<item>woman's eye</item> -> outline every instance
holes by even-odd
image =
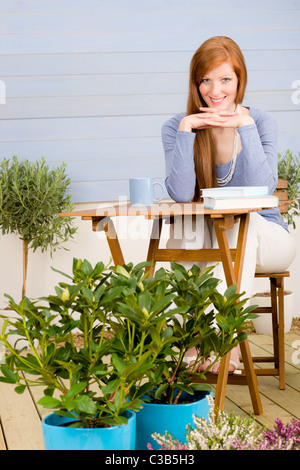
[[[209,79],[202,79],[202,83],[208,83],[209,81]]]
[[[223,78],[224,83],[225,82],[228,82],[232,79],[228,78]]]

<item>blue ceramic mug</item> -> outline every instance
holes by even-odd
[[[152,206],[155,202],[159,202],[164,196],[164,189],[163,185],[159,182],[154,182],[152,177],[143,177],[139,178],[133,178],[129,179],[130,195],[131,206]],[[158,199],[154,197],[154,185],[159,185],[162,191],[161,195]]]

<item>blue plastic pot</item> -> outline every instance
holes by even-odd
[[[136,413],[128,410],[125,414],[128,420],[127,425],[115,426],[104,428],[75,428],[63,426],[62,425],[69,422],[73,419],[58,416],[54,413],[50,414],[42,420],[42,427],[45,450],[135,450],[136,422]]]
[[[212,392],[206,391],[196,391],[193,396],[195,401],[175,405],[171,404],[164,404],[144,403],[142,409],[137,412],[136,433],[136,450],[146,450],[149,442],[154,450],[158,450],[160,446],[150,435],[154,432],[164,435],[167,430],[171,435],[182,443],[186,443],[187,424],[194,426],[193,415],[205,418],[207,421],[210,408],[207,398],[208,395],[212,395]],[[182,394],[182,400],[192,396],[186,394]]]

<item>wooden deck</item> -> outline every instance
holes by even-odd
[[[49,413],[49,410],[45,410],[37,406],[36,402],[41,395],[41,391],[35,389],[34,393],[28,390],[22,395],[17,395],[14,391],[12,386],[0,383],[0,450],[43,450],[43,442],[40,422],[42,417]],[[279,418],[285,423],[294,418],[300,419],[300,332],[291,332],[285,335],[286,353],[286,390],[279,390],[277,377],[258,377],[259,389],[261,396],[263,408],[263,414],[255,417],[258,423],[273,428],[275,418]],[[227,412],[232,411],[241,417],[249,415],[251,411],[251,401],[247,386],[228,385],[226,391],[226,400],[224,408]],[[268,355],[272,349],[272,341],[269,335],[250,335],[249,339],[252,355]],[[265,366],[260,363],[260,367]]]

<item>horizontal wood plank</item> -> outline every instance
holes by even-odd
[[[116,35],[115,32],[76,34],[59,33],[55,35],[47,34],[24,34],[8,35],[5,42],[0,42],[0,54],[34,54],[39,53],[41,49],[46,53],[81,53],[88,51],[92,53],[99,52],[113,53],[127,51],[131,52],[154,51],[160,51],[163,43],[165,51],[173,51],[196,50],[202,42],[212,35],[228,35],[228,30],[225,24],[222,28],[215,27],[211,24],[210,28],[192,31],[162,31],[156,35],[153,31],[125,32],[121,35]],[[261,34],[255,34],[255,28],[248,30],[237,28],[231,31],[231,36],[240,46],[243,51],[251,44],[251,49],[293,49],[300,41],[300,30],[263,30],[264,41],[261,40]]]
[[[0,107],[0,118],[7,119],[24,119],[82,117],[123,116],[132,115],[167,114],[171,113],[176,114],[180,111],[186,111],[187,95],[184,93],[170,94],[158,94],[136,95],[131,94],[104,96],[75,96],[49,97],[7,98],[5,106]],[[292,101],[292,90],[286,91],[277,91],[275,95],[277,100],[274,100],[274,92],[270,91],[265,91],[247,92],[245,95],[244,104],[251,107],[260,108],[270,112],[275,111],[295,111],[295,105]]]
[[[145,5],[139,0],[129,0],[125,2],[122,0],[116,0],[112,2],[109,0],[85,0],[84,8],[99,8],[99,4],[106,11],[114,11],[118,8],[124,11],[140,11],[150,11],[170,8],[170,0],[153,0]],[[25,13],[34,13],[40,11],[41,4],[39,0],[10,0],[9,4],[3,0],[1,8],[3,12],[10,13],[14,13],[16,10]],[[61,0],[43,0],[43,11],[57,11],[76,10],[83,11],[83,7],[82,0],[64,0],[63,5]],[[261,0],[252,0],[251,7],[258,10],[282,10],[282,0],[264,0],[263,5]],[[231,0],[229,11],[236,10],[249,10],[249,5],[247,2],[243,3],[238,0]],[[284,5],[286,9],[300,9],[299,0],[286,0]],[[184,7],[194,10],[199,8],[199,0],[188,0]],[[214,4],[210,6],[212,11],[218,10],[224,8],[224,0],[214,0]],[[181,0],[172,0],[172,9],[182,11],[183,7]]]
[[[214,16],[213,27],[222,30],[224,26],[224,15],[226,15],[226,29],[235,30],[237,24],[243,24],[244,29],[250,28],[265,29],[270,20],[270,9],[260,9],[259,13],[254,9],[248,9],[247,14],[241,9],[236,9],[235,15],[227,15],[228,10],[223,7],[217,10],[219,15],[215,15],[215,8],[207,5],[203,5],[199,2],[197,8],[190,9],[188,2],[184,9],[178,10],[172,8],[151,10],[146,15],[144,10],[135,10],[134,15],[132,11],[120,9],[103,10],[101,5],[91,10],[84,8],[80,10],[68,10],[63,8],[59,11],[46,11],[42,9],[33,15],[25,15],[18,11],[13,14],[1,14],[0,19],[0,28],[1,34],[49,34],[53,35],[63,32],[80,34],[88,31],[109,33],[113,32],[122,33],[134,31],[138,32],[148,30],[184,31],[184,29],[197,31],[199,27],[199,22],[203,17]],[[272,29],[293,28],[299,28],[299,9],[272,9]],[[201,29],[207,29],[205,24]]]
[[[0,55],[1,67],[1,78],[17,76],[22,77],[27,76],[82,75],[84,70],[85,75],[95,74],[158,73],[172,73],[176,72],[187,73],[194,50],[190,48],[186,51],[170,51],[118,52],[112,54],[104,53],[73,53],[68,54],[58,53],[48,53],[26,54]],[[263,71],[294,70],[295,74],[299,70],[300,56],[300,49],[276,50],[265,50],[243,50],[249,75],[255,71]]]
[[[142,158],[150,162],[153,157],[159,157],[164,158],[161,137],[160,135],[152,136],[115,137],[108,139],[105,138],[81,139],[72,138],[68,139],[37,141],[24,141],[20,140],[4,142],[0,142],[0,149],[1,155],[10,158],[14,155],[18,155],[21,158],[26,158],[32,161],[45,156],[48,162],[77,161],[87,158],[90,160],[107,159],[110,161],[114,159],[127,158]],[[279,132],[279,149],[282,153],[288,148],[297,152],[300,147],[300,133],[296,133],[292,131]]]
[[[92,139],[121,137],[126,138],[160,136],[162,126],[165,121],[173,116],[172,114],[167,115],[125,116],[84,117],[72,118],[50,119],[38,119],[2,120],[0,142],[33,141],[80,139]],[[273,114],[279,126],[280,132],[298,132],[299,124],[298,120],[300,110],[275,112],[274,110]]]
[[[111,161],[116,159],[139,158],[146,160],[163,156],[161,137],[157,136],[144,137],[142,136],[136,136],[131,138],[121,138],[117,137],[110,139],[88,139],[50,140],[43,142],[33,141],[21,142],[3,142],[0,144],[1,154],[7,158],[17,155],[21,158],[27,158],[30,162],[45,156],[49,165],[53,161],[53,165],[64,161],[75,162],[73,161],[98,160],[113,162]]]
[[[7,89],[7,100],[14,98],[52,97],[55,99],[59,97],[77,97],[81,98],[86,96],[95,97],[100,96],[104,101],[106,96],[137,95],[147,95],[155,94],[159,104],[159,94],[187,94],[189,77],[187,72],[161,73],[149,73],[145,74],[141,73],[89,75],[63,75],[7,77],[4,81]],[[296,78],[294,70],[282,70],[275,73],[272,71],[256,71],[251,74],[248,81],[247,92],[271,92],[286,91],[290,92],[290,97],[289,101],[291,101],[292,88]]]

